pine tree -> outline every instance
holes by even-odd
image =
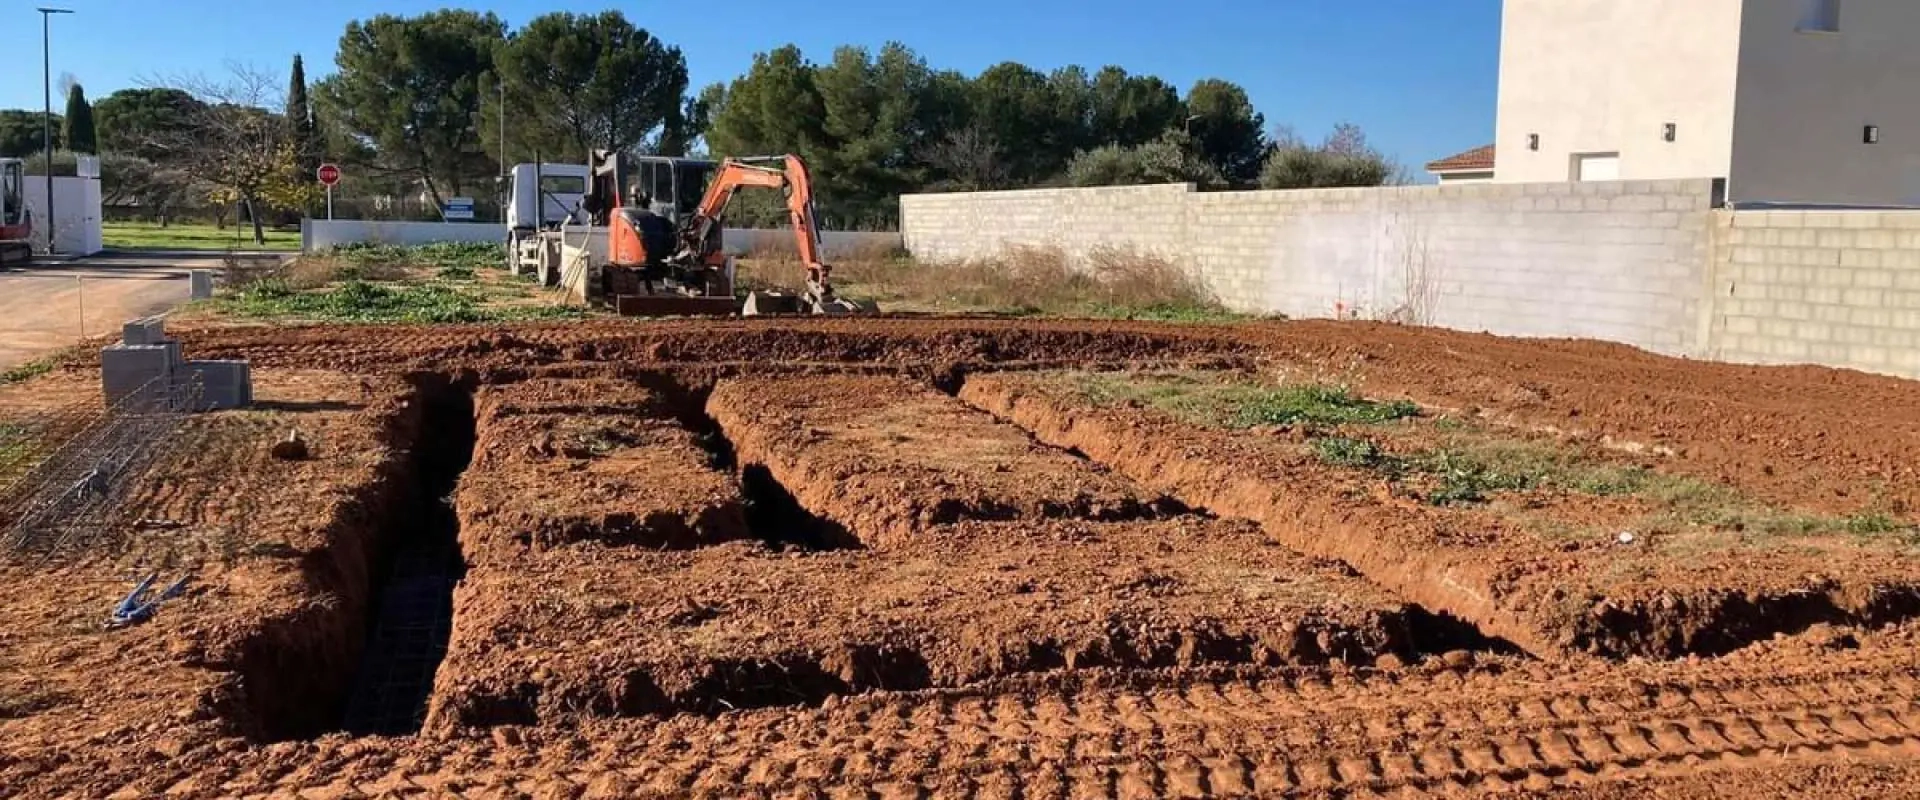
[[[317,139],[315,120],[309,98],[302,57],[297,53],[293,59],[285,114],[291,128],[291,140],[293,144],[301,182],[317,182],[316,171],[321,161],[322,153]]]
[[[68,150],[78,153],[93,154],[98,152],[92,108],[85,96],[84,89],[77,83],[71,87],[68,95],[65,118],[62,127],[62,136]]]

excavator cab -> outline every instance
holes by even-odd
[[[597,149],[590,154],[590,187],[582,204],[594,224],[608,229],[607,261],[600,269],[600,292],[622,315],[671,315],[728,314],[735,312],[731,265],[687,257],[680,246],[679,229],[695,215],[715,164],[706,161],[654,156],[637,156]]]
[[[26,208],[24,162],[19,159],[0,159],[0,265],[30,260],[32,252],[31,237],[31,214]]]

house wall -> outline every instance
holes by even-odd
[[[1482,172],[1480,171],[1441,173],[1434,173],[1438,183],[1443,184],[1459,184],[1492,182],[1494,178],[1494,174],[1491,170]]]
[[[1809,0],[1749,0],[1740,28],[1739,88],[1728,190],[1734,201],[1877,205],[1920,205],[1920,2],[1909,0],[1842,0],[1839,33],[1796,31]],[[1863,143],[1866,125],[1880,126],[1880,144]]]
[[[1742,0],[1505,0],[1502,27],[1497,120],[1497,181],[1508,183],[1564,181],[1570,178],[1573,154],[1619,152],[1622,180],[1726,177],[1730,164]],[[1676,142],[1664,142],[1663,125],[1677,124]],[[1528,134],[1539,134],[1540,150],[1528,150]]]

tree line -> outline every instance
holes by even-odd
[[[421,194],[436,207],[451,195],[489,195],[504,164],[538,160],[579,163],[590,148],[704,157],[798,153],[813,167],[823,216],[839,227],[884,227],[897,223],[897,195],[916,191],[1191,182],[1210,188],[1289,188],[1380,184],[1397,178],[1397,169],[1352,126],[1341,126],[1320,142],[1307,142],[1269,125],[1239,85],[1214,77],[1180,88],[1118,66],[1040,70],[1007,61],[972,75],[935,68],[904,44],[839,48],[817,63],[792,44],[756,55],[745,75],[692,92],[684,53],[613,11],[595,14],[549,13],[512,30],[494,13],[442,9],[414,16],[381,15],[348,23],[339,41],[333,74],[310,85],[298,56],[284,85],[269,73],[241,67],[226,75],[161,77],[88,103],[77,84],[59,121],[66,149],[101,154],[113,196],[159,208],[201,200],[247,208],[257,221],[270,211],[309,212],[318,197],[312,169],[324,159],[344,164],[356,196]],[[40,113],[0,110],[0,154],[31,154],[40,150]]]

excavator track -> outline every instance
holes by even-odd
[[[0,267],[20,266],[31,262],[32,258],[31,246],[25,242],[0,242]]]

